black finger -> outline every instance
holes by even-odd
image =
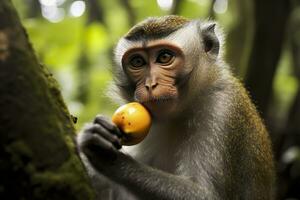
[[[99,134],[103,137],[108,140],[112,143],[113,143],[116,148],[119,149],[122,147],[121,144],[120,138],[118,137],[114,134],[101,125],[99,124],[87,124],[85,127],[83,132],[87,134]]]
[[[82,132],[78,134],[77,138],[76,139],[76,143],[78,147],[78,148],[82,148],[87,145],[88,145],[90,140],[91,140],[93,134],[91,134],[93,133],[86,130],[88,129],[84,129],[83,134]]]
[[[94,118],[94,122],[95,124],[99,124],[101,125],[107,129],[112,132],[119,137],[123,137],[121,136],[123,135],[119,129],[115,124],[111,123],[109,119],[106,117],[102,115],[97,115],[95,119]]]
[[[103,156],[107,158],[105,159],[112,159],[116,156],[118,152],[116,148],[108,141],[99,135],[95,134],[94,133],[88,142],[86,146],[87,146],[88,150],[89,149],[98,155],[103,157]]]
[[[100,125],[98,124],[94,124],[92,128],[90,130],[91,132],[99,134],[106,139],[112,143],[113,143],[114,146],[118,149],[122,148],[121,147],[121,142],[119,138],[115,135],[110,132],[106,129]]]
[[[94,134],[91,139],[90,141],[90,145],[91,144],[101,147],[101,149],[114,151],[115,149],[111,142],[108,141],[104,138],[99,135]]]

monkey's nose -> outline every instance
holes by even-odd
[[[147,91],[151,91],[155,89],[157,87],[158,83],[156,82],[147,82],[145,85],[145,86],[147,90]]]

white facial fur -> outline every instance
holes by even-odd
[[[200,47],[198,47],[200,43],[199,38],[196,33],[197,33],[197,28],[196,23],[190,23],[190,24],[172,33],[165,38],[161,38],[167,41],[176,46],[180,47],[186,55],[193,54],[191,53],[196,52],[192,49]],[[115,50],[115,59],[116,63],[120,66],[122,66],[122,63],[121,63],[123,55],[129,50],[133,48],[140,47],[142,47],[143,43],[143,41],[130,41],[124,38],[121,38],[118,43]]]
[[[161,39],[168,41],[176,46],[180,47],[186,55],[190,55],[196,57],[192,54],[199,52],[199,48],[202,48],[202,43],[199,35],[200,33],[199,28],[204,29],[212,24],[215,24],[215,22],[211,21],[200,22],[197,20],[188,23],[183,27],[172,33],[166,37]],[[132,48],[137,47],[142,47],[142,41],[130,41],[124,38],[121,38],[118,43],[115,49],[115,62],[120,66],[122,65],[121,61],[123,56],[126,52]],[[222,57],[223,53],[222,51],[223,41],[223,34],[221,29],[216,25],[215,32],[220,43],[220,51],[217,57]]]

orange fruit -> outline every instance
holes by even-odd
[[[141,104],[136,102],[132,102],[124,105],[118,108],[115,112],[112,117],[112,122],[116,124],[118,128],[122,130],[124,134],[124,136],[121,140],[122,144],[125,145],[133,145],[137,144],[143,140],[147,135],[149,131],[151,124],[151,117],[149,113]]]

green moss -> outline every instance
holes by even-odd
[[[30,140],[28,144],[25,140],[17,140],[6,146],[5,150],[9,155],[10,161],[9,159],[6,171],[13,171],[13,173],[19,174],[22,170],[22,177],[28,177],[23,180],[18,177],[13,181],[17,181],[16,187],[23,187],[32,190],[30,195],[34,195],[29,198],[36,199],[93,199],[93,193],[87,181],[87,177],[82,164],[76,154],[74,143],[70,134],[65,134],[65,137],[61,137],[61,141],[65,141],[65,149],[60,152],[57,143],[59,140],[50,140],[46,137],[51,137],[58,138],[49,130],[45,130],[41,132],[46,140],[45,145],[37,145],[34,141]],[[35,162],[42,161],[36,157],[40,157],[41,156],[50,162],[48,163],[41,164]],[[49,128],[49,124],[55,123],[55,118],[51,118],[51,122],[47,122],[45,127]],[[41,166],[48,166],[48,168],[40,169]],[[65,156],[61,156],[52,156],[57,154]],[[53,162],[57,167],[53,168]],[[38,146],[38,150],[35,150],[36,146]],[[47,157],[48,154],[52,157]],[[33,146],[31,142],[35,143]],[[30,138],[34,140],[36,138]],[[56,153],[52,151],[57,151]]]
[[[25,165],[24,160],[30,160],[32,157],[32,152],[30,148],[22,141],[21,140],[17,140],[5,147],[6,152],[10,154],[11,155],[11,159],[10,161],[12,165],[10,166],[14,169],[13,170],[23,169],[22,168],[26,167],[26,163]]]
[[[45,199],[76,199],[80,200],[85,199],[93,199],[92,191],[90,189],[87,185],[83,183],[81,179],[75,174],[70,172],[70,169],[63,172],[65,173],[59,172],[60,173],[54,172],[37,173],[33,175],[32,180],[33,185],[37,185],[40,187],[36,187],[33,192],[35,198],[40,199],[44,198]]]
[[[35,156],[31,150],[25,142],[19,140],[15,141],[6,147],[6,151],[11,157],[9,166],[12,166],[12,171],[16,172],[21,171],[25,172],[25,177],[31,177],[30,183],[25,180],[16,180],[20,186],[25,185],[29,188],[33,189],[32,193],[34,199],[76,199],[80,200],[85,199],[93,199],[93,193],[90,187],[86,183],[87,177],[81,162],[80,161],[75,152],[74,144],[69,136],[65,138],[67,145],[72,153],[68,158],[68,159],[63,162],[61,166],[55,169],[49,170],[38,170],[35,165],[32,164],[31,159]],[[1,188],[4,190],[4,187]]]
[[[50,194],[48,195],[49,192],[56,192],[61,194],[65,194],[64,198],[75,199],[81,200],[82,199],[93,199],[93,193],[86,183],[87,176],[82,176],[85,172],[82,164],[73,151],[72,157],[71,155],[57,170],[53,171],[48,171],[41,173],[35,173],[32,177],[32,181],[33,185],[37,185],[41,186],[35,189],[34,194],[36,198],[40,198],[45,197],[45,194],[47,194],[47,199],[52,199],[57,197]],[[68,143],[70,147],[74,146],[70,139]],[[72,169],[72,171],[69,170]],[[77,175],[80,174],[80,176]]]

